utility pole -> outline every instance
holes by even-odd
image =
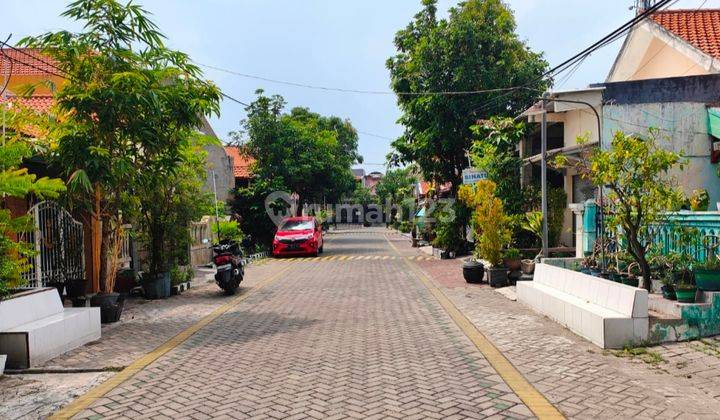
[[[216,182],[216,176],[215,172],[212,168],[211,171],[213,183],[214,201],[215,212],[216,216],[216,231],[218,242],[219,244],[220,238],[220,232],[219,215],[217,195]]]
[[[542,200],[541,204],[542,218],[542,255],[545,259],[549,256],[548,249],[548,199],[547,176],[547,100],[548,94],[544,93],[542,101],[542,111],[541,134],[541,178]]]

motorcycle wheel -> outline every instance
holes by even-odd
[[[229,285],[224,288],[223,288],[225,295],[232,296],[230,295],[235,295],[238,289],[238,286],[234,285]]]

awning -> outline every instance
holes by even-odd
[[[592,148],[598,145],[600,143],[597,141],[587,143],[553,149],[546,152],[548,158],[558,155],[574,156],[585,150]],[[523,163],[526,164],[539,163],[542,159],[542,154],[537,154],[523,159]]]

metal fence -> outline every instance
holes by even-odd
[[[25,281],[24,288],[44,287],[49,284],[84,278],[85,274],[84,260],[84,238],[83,225],[58,204],[52,201],[43,201],[31,207],[28,213],[33,219],[34,227],[33,231],[21,234],[20,240],[30,244],[35,251],[35,255],[29,259],[29,269],[21,275]]]

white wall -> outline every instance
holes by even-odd
[[[710,161],[710,137],[707,133],[707,112],[705,103],[689,103],[666,103],[619,105],[608,105],[604,106],[603,131],[603,146],[607,149],[615,132],[619,131],[647,135],[649,127],[660,128],[658,144],[665,149],[685,154],[689,162],[684,170],[674,169],[670,175],[675,177],[687,195],[694,189],[704,188],[708,190],[711,204],[720,201],[720,179],[717,175],[716,168]]]

